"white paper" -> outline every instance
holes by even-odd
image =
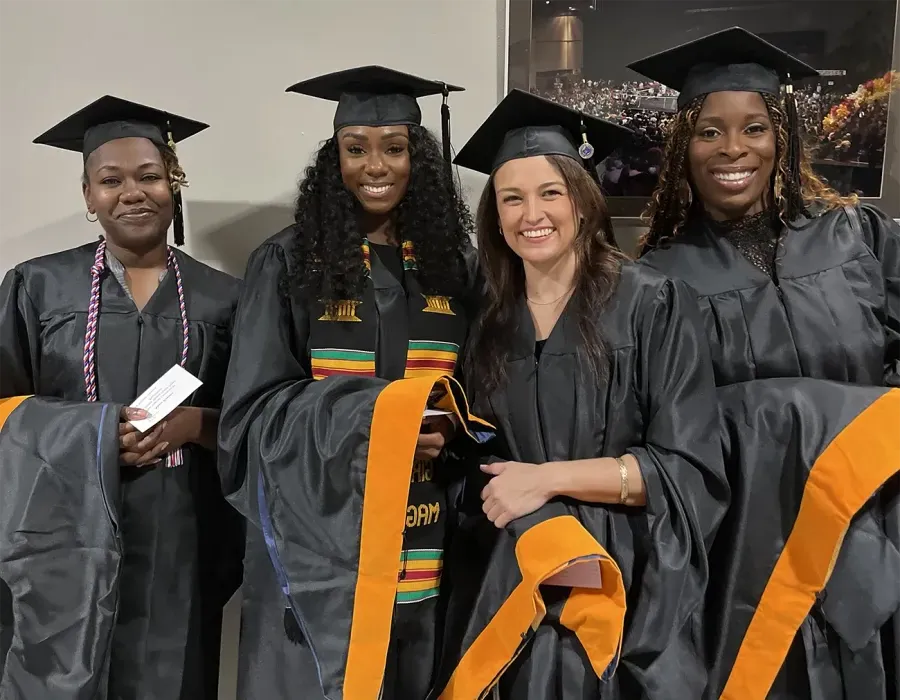
[[[434,417],[439,416],[450,415],[451,411],[427,408],[424,412],[423,418]]]
[[[202,385],[202,381],[178,365],[174,365],[132,403],[131,407],[143,409],[148,412],[149,418],[129,421],[140,432],[145,433],[163,419],[184,401]]]
[[[544,585],[575,587],[598,589],[602,588],[602,579],[599,559],[594,558],[575,563],[562,571],[543,581]]]

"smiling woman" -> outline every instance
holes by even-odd
[[[88,213],[96,216],[110,239],[109,244],[120,249],[153,247],[158,244],[160,236],[164,237],[175,214],[175,198],[172,193],[186,185],[186,179],[173,150],[168,145],[159,146],[145,138],[127,137],[107,142],[92,152],[85,163],[83,178],[83,190]],[[142,184],[128,197],[121,199],[118,192],[129,179]],[[175,240],[178,245],[183,244],[183,240]]]
[[[48,633],[19,622],[44,617],[57,590],[68,585],[65,573],[32,577],[25,588],[12,586],[18,637],[10,647],[0,686],[2,697],[50,697],[61,687],[85,687],[71,696],[195,698],[205,700],[216,697],[221,608],[240,582],[241,522],[223,499],[215,474],[215,434],[231,340],[231,327],[239,282],[166,245],[168,228],[175,219],[176,242],[180,241],[182,215],[179,191],[185,176],[174,154],[174,144],[207,128],[204,124],[107,95],[36,138],[36,142],[82,153],[85,216],[95,215],[103,230],[102,240],[22,263],[7,274],[0,289],[0,399],[19,394],[127,406],[176,364],[192,373],[204,383],[189,399],[144,435],[129,422],[146,416],[134,409],[123,409],[114,442],[118,446],[121,487],[110,496],[118,513],[115,566],[99,573],[118,581],[108,600],[92,599],[90,587],[76,603],[80,611],[93,611],[115,600],[112,635],[90,638],[74,631]],[[31,547],[43,547],[44,562],[72,555],[57,543],[32,542]],[[73,454],[73,463],[62,466],[74,474],[92,469]],[[41,442],[55,437],[38,429],[20,440]],[[28,501],[32,494],[11,492],[13,507]],[[101,528],[95,512],[77,527]],[[96,668],[82,669],[84,658],[107,659]],[[67,678],[40,669],[67,669]]]
[[[858,387],[900,387],[900,227],[878,209],[838,195],[811,172],[793,98],[793,82],[817,74],[811,67],[737,26],[634,63],[634,69],[679,91],[679,111],[668,138],[664,168],[650,208],[650,230],[641,262],[689,285],[699,297],[719,387],[724,415],[732,415],[740,426],[753,425],[771,404],[781,404],[780,416],[765,435],[723,433],[734,494],[754,494],[762,505],[737,502],[713,551],[707,651],[711,697],[731,698],[893,697],[900,681],[900,622],[896,571],[900,565],[900,512],[895,463],[872,483],[866,498],[882,486],[870,503],[817,510],[813,529],[843,528],[834,550],[824,556],[836,569],[823,578],[813,574],[812,560],[805,559],[795,572],[807,582],[767,588],[774,561],[792,559],[787,545],[813,496],[805,491],[807,470],[779,451],[771,434],[787,431],[815,434],[832,419],[828,407],[811,399],[824,385],[838,397],[829,405],[850,407]],[[877,442],[882,427],[873,425],[858,433],[850,447],[861,450]],[[828,482],[810,489],[843,494],[847,469],[830,475]],[[842,509],[859,521],[848,531],[833,512]],[[754,634],[764,634],[765,662],[755,650]],[[769,379],[807,378],[817,381],[767,384]],[[798,486],[803,504],[786,496]],[[780,626],[782,639],[777,643],[769,625]],[[789,444],[812,444],[794,434]],[[763,611],[748,624],[747,610]],[[877,524],[864,534],[867,517]]]
[[[486,302],[473,328],[465,367],[471,402],[499,429],[467,476],[447,571],[452,580],[439,688],[445,700],[483,698],[492,687],[503,700],[569,700],[604,697],[701,698],[707,676],[689,619],[701,603],[706,574],[705,540],[717,527],[727,496],[718,445],[704,438],[717,424],[712,369],[702,343],[696,302],[687,288],[631,262],[616,250],[604,199],[592,172],[593,163],[632,138],[630,130],[514,89],[495,109],[460,152],[455,163],[489,175],[478,209],[478,253],[487,284]]]
[[[687,155],[690,168],[690,177],[709,213],[714,219],[723,220],[737,216],[757,214],[764,209],[767,189],[775,168],[776,152],[776,139],[771,117],[763,96],[752,92],[713,93],[704,101],[696,122]]]
[[[293,86],[288,90],[337,102],[331,135],[320,147],[299,186],[294,225],[273,236],[250,257],[239,310],[220,435],[222,481],[227,495],[254,525],[248,531],[238,695],[247,700],[278,700],[296,697],[299,687],[310,696],[423,700],[431,689],[438,636],[444,537],[451,521],[443,477],[451,472],[445,447],[457,425],[444,415],[423,418],[421,405],[412,412],[412,435],[417,438],[414,460],[391,450],[389,480],[380,475],[372,458],[376,398],[412,378],[453,376],[473,313],[476,282],[470,241],[471,217],[444,155],[450,150],[446,128],[443,147],[422,125],[418,98],[461,89],[374,65],[316,77]],[[385,499],[392,500],[398,508],[385,509]]]
[[[340,168],[343,181],[348,190],[356,197],[362,208],[363,218],[369,220],[369,225],[363,224],[370,241],[381,244],[391,243],[388,236],[389,215],[397,206],[407,192],[411,167],[409,151],[409,125],[392,125],[388,126],[364,126],[344,127],[337,134],[340,156]]]

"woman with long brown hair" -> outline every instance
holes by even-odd
[[[480,202],[477,221],[480,263],[488,293],[466,354],[465,377],[473,408],[499,429],[454,502],[461,512],[445,568],[450,588],[441,698],[475,698],[493,687],[498,697],[535,700],[634,697],[697,698],[706,684],[706,670],[692,642],[692,620],[702,598],[707,574],[705,549],[725,508],[727,493],[718,442],[708,439],[718,425],[712,377],[693,296],[685,286],[627,261],[617,250],[603,196],[588,168],[630,135],[630,131],[518,90],[505,98],[457,156],[456,163],[491,176]]]
[[[842,392],[850,386],[900,387],[900,227],[881,211],[833,191],[811,170],[793,100],[793,81],[818,75],[813,68],[736,26],[639,61],[631,68],[680,92],[678,113],[671,125],[659,185],[651,201],[642,263],[688,284],[698,293],[719,387],[750,386],[752,381],[788,377],[830,381],[836,401],[808,413],[786,399],[775,426],[794,425],[798,435],[813,434],[844,401]],[[716,697],[730,675],[738,678],[746,667],[768,684],[757,689],[773,698],[816,697],[828,687],[831,697],[880,698],[896,693],[897,659],[892,648],[900,626],[885,630],[884,661],[879,629],[900,604],[896,575],[900,568],[900,503],[894,466],[866,455],[867,474],[880,473],[871,490],[887,484],[870,507],[863,502],[838,506],[830,496],[800,551],[811,552],[829,540],[815,582],[776,596],[782,603],[803,587],[818,597],[798,596],[797,626],[787,625],[783,635],[768,634],[767,662],[753,656],[743,638],[752,618],[743,611],[767,608],[759,600],[775,595],[769,578],[800,513],[814,493],[845,494],[852,469],[837,470],[833,480],[788,470],[771,449],[777,443],[770,431],[764,441],[740,428],[727,437],[733,450],[730,472],[734,492],[767,494],[763,504],[753,508],[747,500],[732,508],[712,555],[718,579],[710,583],[713,605],[708,652]],[[740,410],[752,417],[771,396],[772,381],[756,398],[745,393]],[[896,430],[876,423],[853,443],[856,450],[875,443],[882,430]],[[811,572],[811,558],[789,564],[796,571]],[[856,516],[854,528],[846,529],[849,517]]]

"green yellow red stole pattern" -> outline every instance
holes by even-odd
[[[310,336],[308,343],[312,376],[316,381],[336,376],[376,377],[376,349],[379,320],[375,305],[375,285],[370,281],[360,299],[323,302],[311,310]],[[402,244],[403,283],[406,290],[408,343],[403,376],[408,379],[454,374],[470,321],[462,304],[450,297],[424,294],[416,278],[417,267],[412,244],[407,241]],[[398,574],[396,600],[397,604],[413,604],[436,597],[439,593],[443,562],[442,537],[445,500],[435,494],[443,488],[432,482],[434,465],[429,461],[414,464],[404,529],[412,539],[405,539]],[[368,243],[362,243],[363,262],[370,276],[372,268],[371,252]]]
[[[417,266],[411,242],[407,241],[402,244],[403,267],[410,297],[410,337],[407,355],[405,378],[454,373],[460,350],[460,327],[464,338],[466,322],[464,318],[454,319],[454,323],[441,323],[437,320],[442,316],[455,317],[459,315],[457,305],[451,297],[425,294],[416,290],[415,275]],[[322,313],[315,316],[319,326],[358,324],[372,326],[371,332],[362,328],[332,333],[322,331],[321,336],[343,336],[344,342],[310,343],[310,360],[313,379],[321,379],[338,374],[375,377],[375,319],[369,318],[364,322],[365,311],[374,308],[374,297],[367,293],[363,300],[341,300],[323,303]],[[371,254],[369,245],[366,240],[361,246],[365,268],[371,272]]]

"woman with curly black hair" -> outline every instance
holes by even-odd
[[[897,621],[881,640],[880,627],[900,606],[900,498],[897,486],[897,457],[877,459],[877,444],[897,425],[856,421],[852,439],[840,449],[871,451],[863,459],[845,461],[832,474],[824,457],[799,470],[776,449],[784,443],[806,448],[827,422],[843,411],[842,421],[850,416],[851,396],[864,387],[881,397],[884,387],[900,387],[900,227],[882,212],[832,190],[813,173],[804,149],[791,81],[818,75],[814,69],[737,26],[639,61],[631,68],[680,92],[679,109],[668,136],[665,165],[649,208],[650,230],[644,242],[643,263],[691,285],[699,296],[721,397],[741,392],[740,404],[722,400],[725,415],[743,416],[724,437],[734,492],[740,494],[713,549],[708,655],[713,672],[711,691],[715,697],[805,698],[824,697],[882,698],[896,694],[897,660],[889,637],[900,632]],[[784,396],[764,439],[747,428],[778,395]],[[809,398],[823,386],[826,379],[836,400],[818,403]],[[791,439],[774,437],[793,425]],[[873,505],[865,503],[883,485]],[[800,526],[813,511],[812,526]],[[848,484],[868,484],[856,492]]]
[[[268,240],[251,256],[237,318],[235,343],[219,439],[224,487],[231,500],[252,522],[246,561],[239,696],[275,700],[318,685],[327,697],[424,698],[431,686],[445,530],[448,519],[441,475],[443,449],[456,425],[444,414],[423,416],[414,463],[390,458],[395,446],[386,446],[384,468],[375,464],[374,401],[394,379],[453,375],[469,326],[471,215],[451,176],[446,101],[444,107],[444,149],[422,125],[417,97],[461,89],[378,67],[366,67],[315,78],[288,89],[338,102],[333,135],[321,146],[299,186],[294,225]],[[390,521],[384,499],[402,498],[400,521]],[[387,557],[387,572],[374,572]]]

